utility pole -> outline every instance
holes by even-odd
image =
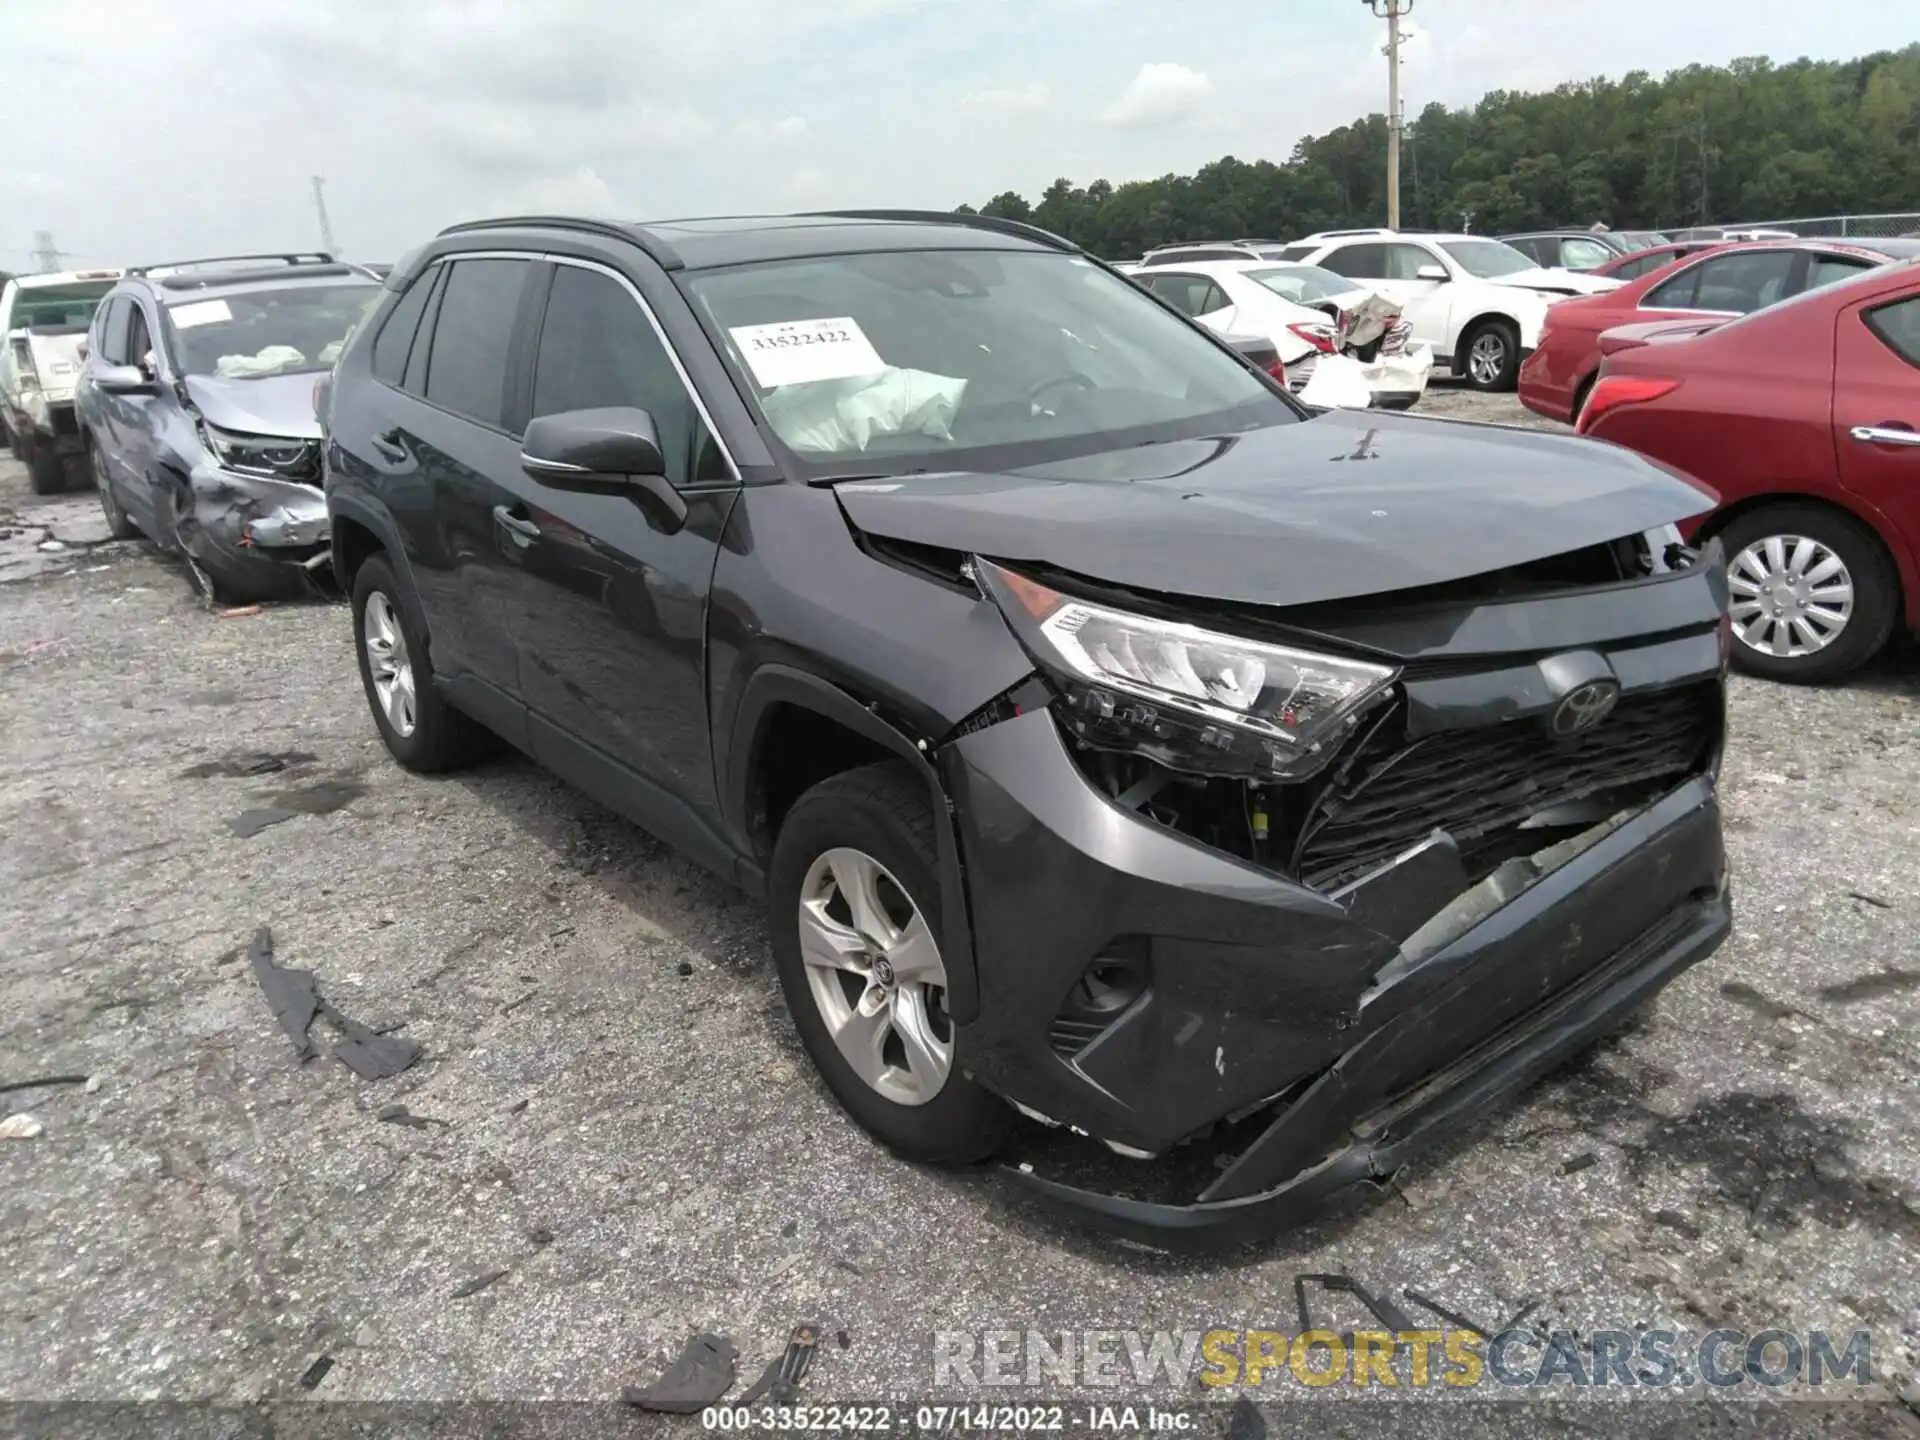
[[[337,256],[339,252],[332,232],[324,198],[324,177],[315,174],[311,179],[314,202],[318,217],[322,240],[322,247],[327,254]]]
[[[52,232],[43,230],[34,232],[34,247],[31,253],[37,270],[41,272],[58,272],[63,252],[58,249]]]
[[[1400,95],[1400,20],[1411,11],[1413,0],[1361,0],[1377,18],[1385,19],[1388,27],[1388,39],[1385,51],[1388,61],[1388,95],[1387,135],[1388,147],[1387,172],[1387,227],[1396,231],[1400,224],[1399,172],[1402,115]]]

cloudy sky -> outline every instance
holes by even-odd
[[[5,0],[0,9],[6,148],[0,156],[0,269],[24,268],[35,230],[51,230],[72,264],[128,262],[211,251],[318,244],[309,176],[321,174],[341,251],[389,261],[443,225],[491,213],[554,209],[632,218],[858,204],[945,207],[1012,187],[1033,196],[1055,177],[1129,179],[1188,169],[1222,154],[1283,159],[1298,138],[1384,107],[1383,26],[1354,0],[584,0]],[[1465,103],[1488,91],[1749,55],[1846,57],[1912,41],[1912,0],[1416,0],[1405,68],[1409,114],[1430,102]]]

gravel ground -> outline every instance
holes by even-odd
[[[1631,1029],[1380,1194],[1243,1255],[1174,1260],[1099,1241],[1013,1204],[993,1176],[934,1174],[889,1158],[842,1118],[816,1082],[784,1016],[757,907],[525,761],[503,760],[450,780],[413,778],[388,762],[364,709],[342,607],[312,603],[217,619],[192,599],[185,575],[138,543],[106,544],[89,496],[40,501],[0,464],[0,1084],[51,1074],[91,1078],[0,1097],[44,1126],[36,1139],[0,1140],[0,1400],[272,1400],[309,1395],[300,1378],[329,1356],[315,1399],[606,1400],[661,1369],[697,1329],[733,1336],[745,1384],[802,1318],[822,1318],[829,1336],[807,1384],[815,1401],[929,1397],[935,1330],[1292,1328],[1295,1272],[1346,1271],[1378,1290],[1413,1285],[1471,1315],[1497,1318],[1537,1299],[1536,1321],[1578,1328],[1871,1330],[1876,1412],[1818,1407],[1828,1433],[1910,1433],[1920,1308],[1920,1028],[1912,1023],[1920,968],[1920,664],[1909,647],[1844,688],[1814,691],[1738,682],[1725,793],[1740,920],[1732,943],[1670,987]],[[367,1083],[327,1058],[298,1062],[242,957],[257,926],[347,1014],[419,1041],[425,1057],[399,1079]],[[1514,403],[1436,387],[1426,411],[1524,423]],[[1370,1429],[1381,1406],[1294,1385],[1289,1395],[1350,1401],[1315,1426]],[[248,839],[228,822],[262,804],[300,813]],[[1675,1415],[1703,1431],[1726,1421],[1694,1385]],[[1050,1383],[985,1398],[1101,1397]],[[1195,1398],[1192,1384],[1158,1387],[1161,1401]],[[381,1120],[398,1103],[420,1126]]]

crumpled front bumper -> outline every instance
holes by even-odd
[[[1039,1195],[1077,1210],[1089,1224],[1155,1243],[1244,1238],[1281,1228],[1346,1183],[1390,1173],[1419,1147],[1459,1129],[1602,1034],[1682,970],[1716,949],[1731,925],[1719,809],[1711,775],[1696,775],[1612,827],[1460,932],[1418,952],[1402,944],[1450,896],[1418,896],[1417,866],[1403,865],[1406,894],[1343,902],[1199,844],[1114,805],[1074,765],[1051,715],[1042,709],[966,734],[942,749],[943,774],[955,804],[979,971],[979,1013],[959,1028],[959,1049],[982,1082],[1034,1114],[1148,1156],[1161,1156],[1217,1125],[1252,1137],[1190,1202],[1159,1203],[1076,1188],[1023,1167],[1010,1172]],[[1087,964],[1119,943],[1150,956],[1150,986],[1095,1043],[1069,1055],[1052,1043],[1048,1026]]]
[[[310,583],[323,586],[330,578],[330,520],[323,491],[316,486],[240,473],[202,462],[190,476],[190,505],[178,518],[178,539],[191,558],[234,588],[260,594],[300,591]]]

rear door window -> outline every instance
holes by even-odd
[[[1229,303],[1217,284],[1206,276],[1182,273],[1164,273],[1149,277],[1149,288],[1183,313],[1195,317],[1225,308]]]
[[[1816,255],[1811,258],[1806,287],[1811,290],[1850,279],[1873,267],[1872,263],[1853,257],[1830,255]]]
[[[1387,279],[1388,246],[1382,244],[1352,244],[1335,249],[1318,262],[1322,267],[1349,278],[1370,279]]]
[[[1793,294],[1790,286],[1795,268],[1802,259],[1800,252],[1788,250],[1746,252],[1707,259],[1650,291],[1644,303],[1648,308],[1693,309],[1747,314]]]
[[[1386,279],[1409,281],[1418,279],[1421,267],[1442,264],[1431,253],[1418,246],[1402,243],[1379,247],[1385,251]]]
[[[504,428],[507,378],[515,323],[531,260],[489,258],[455,261],[450,267],[432,336],[431,352],[427,362],[424,393],[429,402],[495,428]]]

